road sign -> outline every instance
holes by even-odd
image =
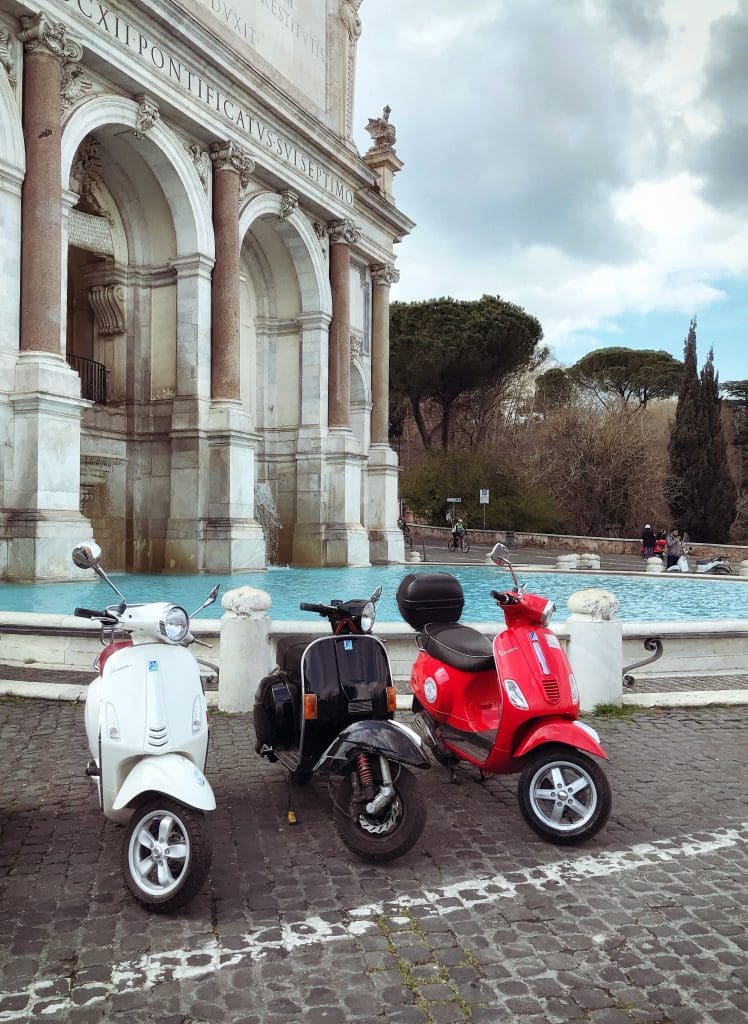
[[[480,504],[489,504],[489,489],[480,489]]]

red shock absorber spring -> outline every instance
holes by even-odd
[[[362,753],[357,758],[358,771],[361,784],[364,788],[375,785],[371,769],[366,755]]]

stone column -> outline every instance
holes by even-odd
[[[61,185],[61,89],[64,66],[82,59],[82,45],[67,36],[65,27],[38,14],[22,16],[19,37],[25,48],[23,122],[27,162],[22,194],[20,353],[16,363],[10,400],[13,410],[13,472],[6,486],[8,546],[7,578],[13,580],[81,578],[82,571],[74,569],[70,554],[76,542],[91,538],[91,525],[80,513],[80,419],[82,406],[79,376],[65,363],[63,347],[63,195]]]
[[[25,48],[23,120],[27,164],[22,193],[21,294],[20,351],[38,351],[60,356],[62,211],[61,196],[61,94],[63,65],[79,61],[83,53],[81,44],[66,36],[66,28],[60,23],[51,23],[44,14],[22,16],[19,37]]]
[[[402,561],[404,556],[402,533],[397,527],[398,505],[398,467],[396,453],[390,448],[388,434],[389,418],[389,287],[399,280],[399,273],[392,264],[378,264],[371,267],[372,281],[372,358],[371,371],[372,387],[371,444],[367,469],[368,483],[368,496],[366,514],[366,525],[369,532],[371,561],[380,562]]]
[[[388,430],[389,422],[389,296],[390,285],[399,282],[399,271],[390,264],[378,264],[371,267],[372,279],[372,397],[371,436],[372,444],[389,444]]]
[[[330,278],[332,295],[333,317],[330,325],[328,422],[329,428],[350,428],[350,245],[360,241],[360,232],[350,220],[338,220],[329,224],[330,250]]]
[[[255,165],[246,153],[230,141],[211,143],[210,153],[214,168],[213,183],[213,217],[216,259],[213,274],[212,301],[212,358],[211,389],[213,398],[238,401],[240,397],[240,313],[239,272],[241,241],[239,237],[239,205],[241,188],[246,187]]]

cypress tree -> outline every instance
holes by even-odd
[[[737,491],[730,472],[727,456],[727,446],[722,423],[718,376],[714,371],[713,351],[710,350],[706,363],[701,372],[701,383],[704,413],[708,432],[707,464],[708,472],[702,483],[702,502],[705,509],[705,539],[717,543],[727,543],[730,528],[736,515]]]
[[[694,539],[706,539],[707,521],[703,483],[708,475],[708,427],[704,409],[701,384],[697,370],[696,343],[696,319],[692,318],[684,347],[684,368],[679,391],[675,417],[668,448],[670,471],[666,481],[667,501],[675,524]]]

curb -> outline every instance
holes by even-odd
[[[724,689],[726,690],[656,692],[636,695],[623,694],[623,706],[648,708],[661,707],[697,707],[713,705],[748,705],[748,690]],[[83,703],[86,697],[87,685],[8,680],[0,680],[0,697],[13,697]],[[412,706],[412,694],[400,692],[397,696],[397,711],[410,711]],[[205,695],[208,707],[214,709],[218,707],[218,691],[207,691]]]

